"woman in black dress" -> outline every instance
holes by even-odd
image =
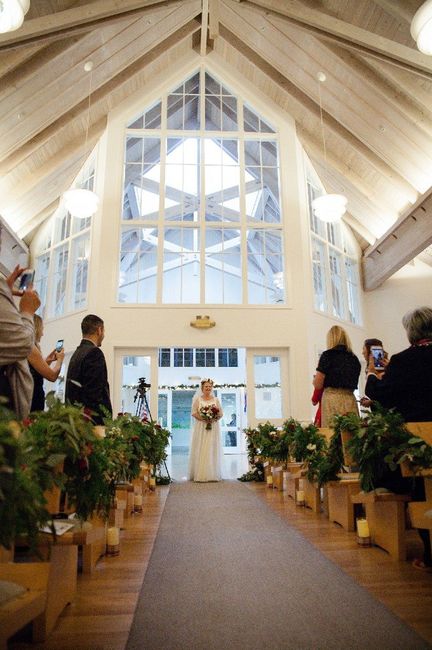
[[[40,341],[43,334],[43,319],[38,315],[34,315],[35,339],[35,343],[28,359],[31,375],[32,373],[34,384],[31,411],[43,411],[45,407],[45,394],[43,385],[44,379],[53,382],[57,380],[60,372],[64,357],[64,350],[57,352],[54,350],[44,359],[41,352]]]
[[[320,357],[313,381],[314,389],[324,389],[321,401],[321,426],[326,427],[331,426],[333,416],[337,414],[343,414],[351,412],[358,413],[357,403],[353,391],[357,388],[361,367],[359,359],[353,354],[349,337],[342,327],[334,325],[327,334],[327,349]]]

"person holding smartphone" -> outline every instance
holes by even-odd
[[[0,277],[0,395],[6,398],[8,407],[15,412],[18,417],[23,418],[29,414],[33,387],[33,382],[27,362],[27,357],[34,343],[34,325],[33,320],[34,314],[40,305],[40,298],[30,284],[26,290],[15,289],[16,280],[23,274],[25,269],[17,265],[7,278]],[[15,303],[13,296],[20,297],[18,307]],[[1,248],[1,226],[0,228],[0,250]]]
[[[381,340],[377,338],[369,338],[364,341],[362,352],[362,355],[366,362],[366,367],[365,372],[367,376],[370,357],[372,355],[374,362],[374,368],[377,373],[383,373],[388,363],[388,355],[383,348],[383,344]],[[360,399],[361,406],[365,408],[371,408],[373,403],[371,399],[366,395]]]
[[[385,369],[384,373],[376,369],[372,354],[369,358],[368,371],[365,392],[373,400],[378,402],[385,408],[395,408],[406,422],[432,422],[432,308],[425,306],[414,309],[403,316],[402,323],[410,344],[408,348],[392,356]],[[396,470],[387,472],[376,487],[384,487],[395,493],[408,494],[416,501],[425,501],[424,481],[423,477],[409,478],[402,478],[399,466]],[[413,560],[413,566],[418,569],[432,571],[432,556],[429,529],[418,529],[424,546],[424,558]]]
[[[34,317],[35,333],[35,343],[28,359],[31,374],[33,378],[34,384],[31,407],[31,412],[36,411],[43,411],[45,407],[44,379],[53,382],[57,380],[61,369],[64,358],[64,350],[62,346],[58,349],[54,349],[45,359],[41,352],[40,341],[43,334],[43,320],[37,313]]]

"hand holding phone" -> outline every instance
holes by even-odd
[[[19,283],[19,290],[22,291],[26,291],[33,283],[35,272],[34,270],[28,269],[22,273]]]
[[[62,350],[64,346],[64,339],[58,339],[55,346],[55,352],[60,353]]]
[[[375,370],[383,371],[385,369],[385,365],[384,360],[385,354],[382,346],[371,346],[370,351],[373,357],[374,365]]]

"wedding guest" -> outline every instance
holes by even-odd
[[[395,408],[402,416],[406,422],[428,422],[432,420],[432,308],[423,306],[404,314],[402,321],[410,346],[401,352],[392,356],[383,373],[377,373],[372,356],[369,357],[368,372],[365,391],[371,399],[378,402],[385,408]],[[388,472],[380,485],[396,493],[409,493],[415,501],[425,501],[424,478],[404,479],[398,471]],[[432,558],[429,529],[418,529],[424,545],[424,558],[414,560],[413,564],[417,569],[432,570]]]
[[[6,399],[8,407],[15,412],[18,417],[25,418],[29,414],[33,389],[33,381],[27,362],[27,357],[34,345],[34,325],[33,320],[34,314],[40,305],[40,300],[37,292],[30,287],[24,291],[18,291],[14,289],[14,283],[21,275],[25,269],[17,266],[6,279],[0,277],[0,395]],[[13,295],[21,297],[17,307],[14,300]]]
[[[28,359],[34,384],[31,407],[31,411],[42,411],[45,407],[44,379],[53,382],[57,380],[61,369],[64,357],[64,350],[57,352],[54,350],[44,359],[41,352],[40,341],[43,334],[43,320],[39,315],[35,314],[34,318],[35,334],[35,343]],[[54,363],[54,366],[50,366]]]
[[[331,426],[333,416],[337,414],[343,414],[351,412],[358,413],[357,403],[353,391],[357,388],[361,367],[360,362],[353,352],[348,333],[341,327],[337,325],[331,327],[327,334],[327,350],[321,354],[313,381],[314,388],[318,390],[324,389],[321,401],[321,426],[326,427]]]
[[[81,323],[82,339],[80,344],[72,355],[67,372],[65,396],[67,402],[84,406],[90,413],[95,424],[102,425],[105,414],[112,415],[112,410],[106,363],[104,355],[100,348],[105,335],[104,322],[100,317],[90,314],[85,317]]]

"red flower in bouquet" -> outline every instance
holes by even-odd
[[[217,419],[218,419],[219,415],[219,408],[214,404],[210,404],[206,406],[202,406],[199,410],[200,417],[206,421],[206,430],[211,430],[212,426],[212,422]]]

